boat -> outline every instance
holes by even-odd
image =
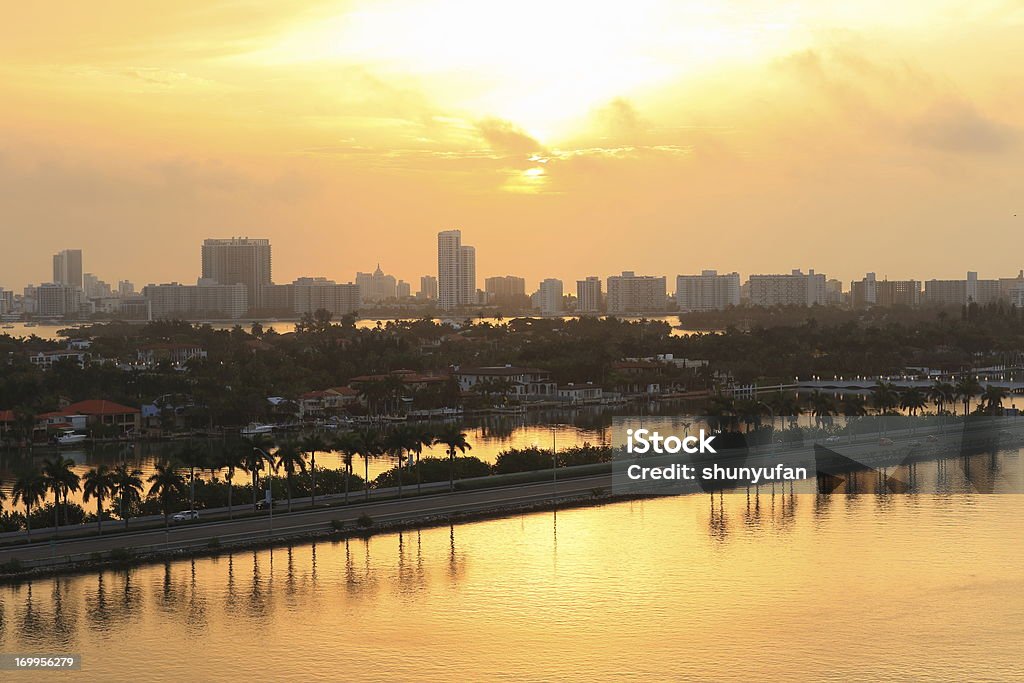
[[[34,327],[38,326],[38,322],[27,322],[23,325],[27,328],[28,327]]]
[[[242,436],[251,436],[271,433],[275,429],[273,425],[258,423],[250,423],[249,425],[241,429],[240,432]]]
[[[12,324],[3,324],[0,328],[1,329],[14,329],[15,326]]]
[[[62,433],[54,437],[55,443],[59,446],[68,446],[82,443],[88,439],[87,435],[78,433],[72,429],[62,430]]]

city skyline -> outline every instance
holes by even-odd
[[[258,234],[279,244],[274,268],[283,282],[315,272],[336,278],[380,262],[413,283],[441,225],[473,231],[480,273],[501,273],[513,262],[531,282],[559,273],[569,282],[595,273],[699,271],[784,272],[807,263],[846,282],[859,275],[849,264],[862,263],[889,277],[911,277],[908,254],[937,278],[958,276],[965,268],[990,273],[1017,272],[1012,249],[988,249],[961,265],[961,243],[979,233],[998,243],[1013,243],[1024,225],[1014,177],[1024,161],[1022,87],[1014,66],[1024,55],[1019,35],[1024,16],[1018,2],[948,0],[884,4],[732,0],[717,3],[648,1],[626,5],[520,2],[496,33],[485,9],[469,2],[305,2],[277,4],[186,0],[164,10],[158,23],[135,3],[114,0],[88,12],[77,3],[10,7],[0,31],[0,96],[7,105],[0,123],[0,232],[18,247],[0,252],[0,272],[7,288],[41,280],[30,257],[87,242],[93,272],[141,282],[173,281],[192,257],[192,245],[211,234]],[[517,35],[555,35],[542,49],[528,48]],[[130,262],[119,253],[127,242],[138,247]],[[679,252],[701,257],[679,265]]]

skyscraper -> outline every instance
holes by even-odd
[[[229,239],[206,239],[202,246],[202,278],[222,285],[245,284],[250,308],[258,308],[262,306],[261,287],[272,284],[271,271],[271,246],[268,239],[233,238]]]
[[[544,316],[560,315],[563,311],[563,284],[561,280],[553,278],[548,278],[540,282],[538,290],[534,296],[533,306]]]
[[[600,312],[602,301],[602,287],[600,278],[595,276],[590,276],[584,280],[577,280],[577,312],[584,314],[595,314]]]
[[[439,305],[442,309],[449,310],[476,303],[476,285],[475,248],[461,244],[461,230],[449,230],[438,233],[438,295]]]
[[[527,306],[529,301],[526,295],[525,280],[519,277],[509,275],[485,278],[485,292],[487,296],[488,302],[500,307],[523,308]]]
[[[420,288],[416,298],[432,300],[437,299],[438,293],[438,288],[437,277],[430,275],[425,275],[420,277]]]
[[[680,312],[722,310],[730,306],[738,306],[740,302],[740,278],[738,273],[720,274],[715,270],[705,270],[699,275],[677,275],[676,298]]]
[[[81,289],[83,285],[82,249],[67,249],[59,252],[53,256],[53,282]]]
[[[638,314],[664,311],[666,306],[666,280],[664,276],[659,277],[651,276],[637,276],[633,271],[625,271],[619,276],[611,276],[607,278],[607,310],[610,315],[631,314]]]
[[[397,297],[397,282],[394,276],[385,274],[378,263],[376,270],[372,273],[357,272],[355,282],[360,288],[360,296],[361,302],[378,302]]]

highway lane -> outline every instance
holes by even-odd
[[[546,482],[428,495],[392,500],[353,504],[347,506],[329,507],[285,513],[275,510],[273,517],[273,535],[298,527],[311,527],[295,531],[326,529],[332,520],[341,520],[353,528],[361,515],[368,514],[376,521],[400,521],[461,512],[468,513],[510,505],[519,505],[587,494],[595,488],[611,489],[611,474]],[[107,551],[117,548],[173,545],[188,542],[201,542],[216,538],[223,542],[244,538],[257,539],[270,535],[270,516],[260,516],[229,521],[190,523],[173,526],[166,532],[163,528],[66,540],[0,549],[0,563],[15,559],[23,561]]]

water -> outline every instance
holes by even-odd
[[[451,681],[592,680],[1019,680],[1024,674],[1019,648],[1024,639],[1024,495],[833,496],[762,494],[758,496],[696,496],[646,500],[536,514],[348,541],[323,542],[0,586],[0,652],[81,653],[89,680]]]

